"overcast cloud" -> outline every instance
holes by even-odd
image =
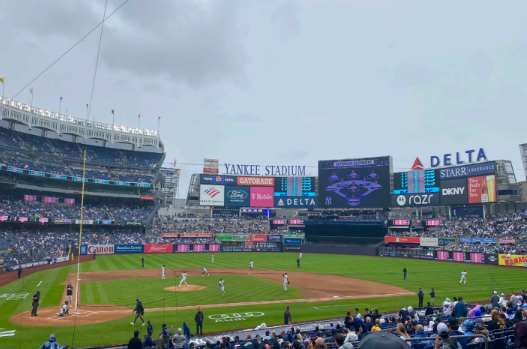
[[[430,156],[484,147],[490,159],[511,159],[519,180],[525,180],[517,144],[527,142],[524,125],[527,102],[527,26],[523,14],[527,12],[527,3],[523,1],[504,1],[497,5],[477,1],[432,3],[417,1],[404,2],[393,0],[357,1],[288,0],[284,1],[250,2],[231,0],[147,1],[131,0],[105,23],[91,114],[96,120],[111,123],[111,109],[115,110],[116,123],[138,127],[137,115],[141,113],[141,128],[158,129],[157,118],[161,116],[160,131],[167,155],[167,165],[177,159],[182,171],[182,192],[186,192],[191,173],[201,171],[202,158],[218,158],[220,162],[268,165],[307,165],[307,173],[316,174],[317,160],[392,155],[395,170],[407,170],[418,155],[425,166],[430,166]],[[10,98],[102,20],[104,0],[88,1],[48,0],[44,1],[5,1],[0,3],[3,48],[0,52],[0,76],[6,76],[5,93]],[[89,101],[100,32],[99,28],[33,84],[35,106],[58,112],[62,96],[62,113],[85,118],[85,105]],[[108,15],[125,0],[108,0]],[[27,88],[15,99],[27,103],[30,92]]]

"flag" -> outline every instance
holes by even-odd
[[[0,83],[3,84],[4,84],[4,78],[0,78]]]
[[[111,113],[114,114],[114,110],[111,110]]]
[[[62,101],[62,99],[64,98],[60,97],[60,101]]]
[[[88,108],[88,104],[86,104],[86,108]]]
[[[159,116],[158,119],[158,121],[162,118]]]
[[[177,162],[177,161],[175,158],[173,165],[173,167],[175,167]]]
[[[33,97],[33,88],[30,88],[30,93]]]
[[[138,116],[138,119],[140,119],[140,113]]]

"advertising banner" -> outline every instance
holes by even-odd
[[[220,246],[222,245],[218,244],[212,244],[210,245],[209,246],[209,251],[212,252],[219,252],[220,250]]]
[[[222,185],[206,185],[200,184],[200,205],[205,206],[224,206],[225,202],[225,191],[224,193],[225,187]]]
[[[314,196],[304,196],[296,197],[282,196],[276,197],[275,195],[274,202],[274,207],[288,207],[299,208],[318,207],[318,197]]]
[[[385,236],[384,239],[385,242],[400,243],[414,243],[419,244],[420,242],[420,238],[418,237],[408,237],[390,236]]]
[[[218,174],[219,172],[219,160],[217,159],[209,159],[205,158],[204,160],[204,164],[203,173],[206,174]]]
[[[250,187],[238,186],[225,186],[225,206],[230,207],[248,207],[250,204]]]
[[[223,233],[217,233],[215,238],[222,242],[229,242],[233,241],[233,234]]]
[[[284,246],[284,252],[300,252],[301,250],[301,245],[286,245],[288,246]]]
[[[143,245],[135,244],[133,245],[115,245],[115,254],[124,254],[143,253]]]
[[[73,222],[73,220],[69,219],[55,219],[54,222],[56,224],[72,224]]]
[[[438,238],[421,237],[420,240],[420,246],[438,246]]]
[[[181,236],[183,238],[194,238],[194,237],[198,238],[202,237],[205,238],[209,237],[207,238],[213,237],[213,234],[211,233],[182,233]]]
[[[471,165],[452,167],[448,168],[440,169],[440,179],[442,180],[446,179],[464,177],[486,175],[491,174],[495,174],[496,170],[495,166],[495,162],[491,161],[486,163]]]
[[[501,244],[515,244],[515,239],[500,239],[499,242]]]
[[[499,258],[498,254],[494,254],[486,253],[484,255],[484,264],[498,265],[499,263]]]
[[[267,235],[265,234],[250,234],[250,241],[253,242],[267,242]]]
[[[86,245],[82,245],[80,250],[80,254],[82,255],[86,255],[87,251],[87,247]]]
[[[174,245],[170,244],[145,244],[144,247],[144,253],[172,253]]]
[[[82,220],[82,224],[85,225],[91,225],[93,224],[93,220]],[[75,220],[75,224],[80,224],[81,221],[79,220]]]
[[[237,185],[242,186],[260,186],[273,187],[272,191],[274,197],[274,177],[244,177],[241,176],[237,177]]]
[[[319,196],[320,200],[319,207],[330,208],[381,208],[390,206],[390,188],[391,166],[391,157],[386,156],[382,157],[368,158],[345,160],[322,160],[318,162]]]
[[[391,207],[412,207],[435,206],[439,206],[440,202],[439,193],[426,193],[424,194],[407,194],[391,195]]]
[[[162,237],[165,238],[176,238],[178,237],[178,233],[162,233]]]
[[[201,175],[200,176],[200,184],[224,185],[237,185],[237,177],[235,176],[221,175],[213,175],[203,174]]]
[[[286,238],[305,238],[305,234],[303,233],[301,234],[283,234],[283,237]]]
[[[143,226],[143,222],[133,221],[129,221],[125,223],[127,224],[125,225],[132,226]]]
[[[87,245],[87,254],[89,255],[94,254],[94,252],[97,254],[114,254],[114,245]]]
[[[250,187],[250,207],[274,207],[274,188],[270,187]]]
[[[495,239],[487,238],[460,238],[460,242],[475,243],[494,243],[496,242]]]
[[[470,177],[468,179],[468,203],[481,203],[496,202],[496,184],[495,175],[486,175],[488,176]]]
[[[441,180],[441,204],[449,206],[454,205],[466,204],[468,202],[468,198],[467,179],[465,178],[455,178],[457,179]]]
[[[452,207],[452,215],[455,217],[479,218],[483,218],[483,206],[481,205],[474,205],[465,207],[461,206],[457,207]]]
[[[516,266],[527,267],[527,256],[519,255],[511,255],[499,254],[499,265]]]
[[[193,248],[192,251],[195,252],[203,252],[204,250],[204,245],[200,244],[195,244],[194,246],[193,244]]]
[[[154,200],[154,196],[152,195],[141,195],[140,198],[140,200],[145,200],[152,201]]]
[[[175,247],[173,250],[175,252],[188,252],[188,245],[175,245],[177,246],[177,250]]]
[[[314,196],[316,195],[315,188],[315,177],[275,177],[274,190],[274,196],[297,197]]]
[[[438,246],[446,246],[456,242],[456,239],[454,238],[438,238]]]
[[[484,263],[484,254],[480,253],[470,253],[471,261],[473,263]]]
[[[274,243],[281,243],[282,241],[282,235],[267,235],[267,242]]]
[[[252,241],[250,237],[250,234],[232,234],[233,238],[232,241]],[[264,239],[263,241],[265,241]]]
[[[302,243],[302,239],[290,238],[284,238],[284,244],[287,245],[301,245]]]

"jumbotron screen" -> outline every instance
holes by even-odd
[[[382,208],[389,207],[390,203],[390,189],[391,157],[385,156],[386,157],[364,158],[360,159],[330,160],[319,161],[319,207],[330,208]]]

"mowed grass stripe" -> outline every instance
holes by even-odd
[[[93,287],[93,283],[89,282],[85,282],[87,283],[81,283],[81,304],[95,304],[100,301],[100,298],[98,294],[99,290],[98,289],[94,290]]]

